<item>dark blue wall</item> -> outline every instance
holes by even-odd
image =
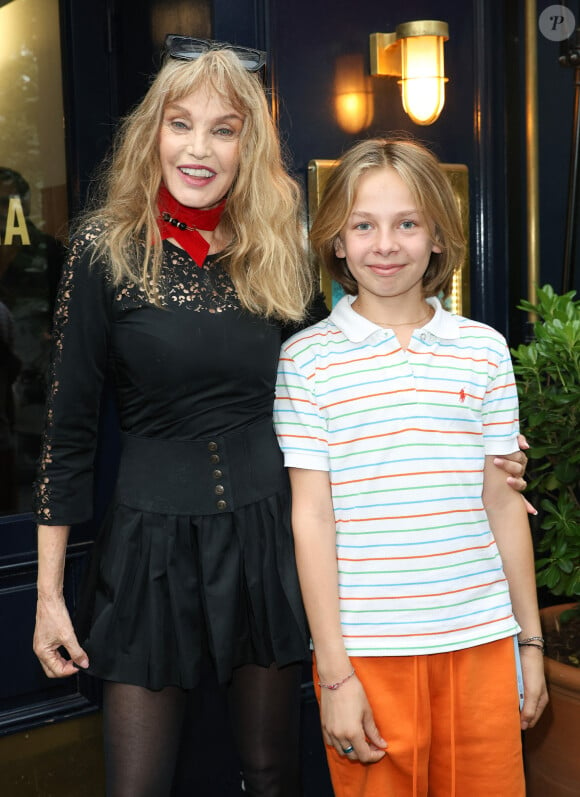
[[[434,3],[407,2],[403,11],[400,4],[378,0],[366,0],[364,4],[343,0],[332,3],[332,13],[326,0],[295,0],[291,3],[275,2],[273,53],[277,69],[278,86],[282,105],[281,121],[283,133],[289,138],[297,170],[304,170],[309,158],[335,157],[357,138],[342,132],[334,118],[333,97],[334,68],[337,57],[344,53],[362,53],[368,65],[369,33],[379,31],[393,31],[398,23],[412,19],[434,18]],[[437,2],[436,18],[448,21],[450,28],[450,39],[445,46],[446,70],[450,78],[447,88],[446,106],[442,116],[435,124],[425,127],[414,125],[402,109],[399,90],[395,78],[373,78],[375,101],[375,118],[369,128],[360,136],[394,130],[408,130],[437,144],[438,154],[446,160],[465,162],[472,159],[473,107],[472,21],[468,2],[460,13],[456,2]]]
[[[574,93],[574,69],[562,66],[557,62],[560,51],[559,43],[551,41],[538,33],[538,131],[541,155],[539,163],[540,169],[540,254],[541,282],[551,282],[558,291],[561,287],[562,265],[564,256],[563,245],[565,235],[569,170],[572,135]],[[569,2],[569,7],[575,13],[577,24],[580,24],[580,2]],[[545,0],[537,5],[539,12],[552,3]],[[580,279],[576,277],[575,287],[580,288]]]
[[[469,2],[408,0],[404,5],[386,0],[337,0],[330,5],[327,0],[271,0],[271,51],[280,106],[281,133],[289,148],[296,174],[304,183],[309,159],[334,158],[358,138],[399,130],[410,131],[431,145],[442,161],[466,163],[470,174],[471,232],[471,315],[498,328],[515,343],[525,332],[525,316],[514,308],[527,291],[525,133],[524,0],[473,0]],[[437,18],[449,23],[450,38],[445,47],[447,86],[445,109],[437,123],[427,127],[416,126],[403,112],[395,79],[374,77],[375,117],[370,127],[354,137],[342,131],[335,120],[332,99],[335,60],[343,53],[363,53],[368,64],[369,33],[392,31],[402,21]],[[561,282],[573,97],[572,70],[558,66],[559,44],[549,41],[537,30],[540,167],[540,243],[541,283],[549,281],[559,290]],[[551,3],[538,1],[538,14]]]
[[[364,4],[341,0],[330,5],[324,0],[294,0],[293,4],[274,1],[272,50],[276,68],[277,86],[281,100],[281,131],[291,151],[298,176],[304,179],[308,161],[313,158],[335,158],[358,138],[400,130],[411,132],[429,144],[444,162],[466,163],[470,172],[472,283],[471,315],[490,323],[505,332],[507,328],[508,308],[507,295],[508,273],[505,236],[502,229],[494,230],[495,215],[503,212],[505,197],[504,179],[505,137],[503,133],[503,3],[491,4],[476,0],[462,4],[449,0],[441,0],[436,4],[411,0],[402,8],[400,3],[366,0]],[[449,24],[450,38],[445,47],[446,73],[450,79],[447,85],[446,104],[440,119],[430,127],[417,126],[403,113],[396,79],[374,77],[375,117],[369,128],[354,136],[344,133],[335,121],[332,101],[335,60],[343,53],[363,53],[368,64],[369,33],[392,31],[401,21],[440,18]],[[490,47],[492,33],[496,46]]]

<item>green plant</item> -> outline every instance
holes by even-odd
[[[540,509],[540,533],[536,545],[536,567],[537,585],[546,587],[552,594],[576,600],[580,597],[580,301],[575,299],[575,290],[558,296],[550,285],[538,289],[536,305],[524,300],[518,308],[536,314],[531,341],[512,350],[519,395],[521,425],[530,443],[530,488]]]

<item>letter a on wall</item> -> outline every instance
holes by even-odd
[[[6,224],[6,230],[4,244],[7,245],[12,244],[15,237],[20,237],[22,245],[30,245],[30,239],[22,206],[21,200],[19,196],[10,196],[9,201]]]

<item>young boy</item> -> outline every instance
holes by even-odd
[[[524,797],[520,730],[535,724],[547,701],[530,535],[524,503],[493,464],[494,457],[518,450],[517,392],[505,339],[489,326],[447,313],[436,296],[446,293],[465,246],[453,190],[431,152],[409,140],[370,140],[357,144],[343,157],[330,178],[310,236],[317,256],[347,293],[327,319],[294,336],[282,349],[274,419],[292,484],[294,533],[299,574],[315,652],[315,676],[331,775],[336,797],[428,795],[432,797]],[[519,712],[514,637],[519,634],[525,690],[523,709]]]

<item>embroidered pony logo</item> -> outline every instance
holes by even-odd
[[[462,403],[464,403],[466,398],[466,394],[464,389],[462,388],[459,393],[459,401]]]

